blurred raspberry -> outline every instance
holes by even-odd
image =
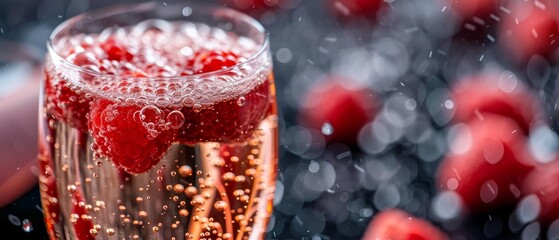
[[[351,89],[346,86],[352,81],[339,77],[330,77],[324,81],[320,81],[313,86],[304,99],[299,119],[300,123],[323,132],[329,142],[340,142],[352,145],[357,141],[357,136],[360,130],[364,125],[373,120],[377,112],[377,98],[375,93],[367,89],[363,88]]]
[[[265,12],[271,10],[275,10],[278,6],[284,2],[289,0],[221,0],[225,6],[234,8],[238,10],[253,16],[261,16]]]
[[[107,57],[109,60],[122,61],[130,61],[132,60],[134,56],[130,51],[125,48],[125,44],[121,44],[116,40],[113,38],[109,38],[107,41],[101,44],[101,48],[106,52]]]
[[[218,51],[213,51],[197,52],[194,58],[188,62],[188,66],[192,67],[194,73],[205,73],[222,70],[233,66],[237,63],[239,59],[237,55],[231,52],[216,50]]]
[[[559,162],[553,162],[551,163],[539,166],[528,175],[522,186],[522,192],[525,196],[529,196],[533,194],[536,195],[540,205],[539,215],[538,213],[539,220],[545,223],[550,223],[559,218],[559,212],[555,210],[559,209],[559,185],[556,183],[559,182]]]
[[[459,129],[453,137],[450,147],[451,151],[443,161],[436,176],[439,188],[443,190],[453,190],[461,197],[465,205],[470,212],[480,212],[501,207],[514,206],[520,197],[520,188],[526,175],[533,167],[533,162],[529,153],[526,136],[520,131],[520,127],[510,119],[492,114],[484,114],[484,120],[473,119]]]
[[[351,20],[355,20],[361,18],[371,19],[375,19],[376,15],[379,10],[385,3],[381,0],[327,0],[327,6],[333,14],[339,18],[347,21]]]
[[[510,118],[516,122],[524,133],[528,133],[533,124],[537,123],[542,112],[541,105],[535,96],[527,89],[513,76],[505,74],[498,75],[494,74],[482,74],[461,79],[459,83],[453,87],[453,92],[456,109],[454,117],[454,121],[459,122],[465,122],[471,119],[483,119],[485,114],[489,113],[499,115]]]
[[[511,13],[504,15],[500,26],[498,41],[505,55],[511,58],[518,63],[525,63],[535,54],[551,59],[555,53],[558,45],[557,39],[559,36],[559,28],[557,12],[557,6],[552,4],[547,1],[538,1],[539,5],[531,1],[511,1],[507,8]]]

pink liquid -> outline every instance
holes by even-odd
[[[54,48],[66,59],[93,72],[107,74],[102,76],[72,70],[64,67],[56,57],[49,59],[46,65],[40,140],[41,190],[47,226],[53,239],[262,239],[271,213],[277,163],[277,123],[274,88],[269,59],[256,65],[245,64],[233,69],[219,71],[244,60],[256,53],[258,46],[250,40],[205,25],[157,20],[150,20],[133,27],[107,30],[98,35],[77,35],[54,43]],[[205,73],[219,70],[214,74],[199,75],[197,79],[147,77],[177,77]]]

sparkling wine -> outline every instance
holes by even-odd
[[[262,239],[271,212],[277,165],[277,121],[274,85],[269,54],[258,50],[262,45],[249,38],[201,23],[149,19],[135,25],[109,28],[98,33],[72,34],[52,41],[51,51],[45,66],[40,123],[40,186],[46,222],[51,239]]]

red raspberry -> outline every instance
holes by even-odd
[[[97,151],[109,159],[117,166],[132,174],[136,174],[145,172],[158,163],[161,158],[171,144],[176,135],[176,131],[166,124],[166,117],[172,112],[166,109],[162,110],[154,106],[149,106],[142,108],[135,105],[129,105],[117,104],[109,100],[103,98],[95,100],[92,104],[89,126],[92,135],[98,148]]]
[[[194,59],[189,61],[188,65],[192,67],[195,73],[205,73],[222,70],[233,66],[237,63],[239,59],[237,55],[231,52],[218,50],[216,51],[204,51],[196,53]]]
[[[378,213],[370,224],[362,240],[375,240],[379,239],[388,240],[388,239],[395,240],[445,240],[449,238],[440,230],[425,220],[411,216],[407,213],[400,210],[393,209]]]
[[[76,221],[72,223],[78,240],[94,240],[95,236],[91,234],[93,227],[92,219],[85,207],[86,203],[79,189],[73,193],[72,198],[72,203],[71,213]]]
[[[118,43],[115,39],[111,38],[110,38],[101,44],[101,48],[105,51],[109,60],[124,61],[130,61],[132,60],[134,56],[130,51],[125,48],[123,44]]]
[[[545,223],[550,223],[558,218],[559,218],[559,212],[555,211],[559,208],[559,186],[557,183],[559,180],[559,165],[557,161],[539,166],[528,175],[522,186],[522,193],[526,196],[533,194],[537,196],[541,206],[539,213],[539,219]]]
[[[270,108],[272,97],[270,93],[270,83],[267,81],[258,86],[247,94],[221,102],[215,103],[211,108],[201,109],[194,107],[185,107],[180,110],[185,117],[185,122],[183,126],[179,131],[179,138],[181,142],[190,143],[209,141],[226,142],[237,142],[246,140],[259,125],[271,109]]]
[[[384,1],[380,0],[327,0],[328,7],[333,14],[342,19],[349,20],[354,20],[360,18],[375,19],[377,11],[384,5]]]
[[[325,137],[331,142],[340,142],[348,144],[354,144],[358,134],[362,127],[373,120],[377,111],[377,101],[376,94],[369,90],[363,88],[359,89],[350,89],[345,86],[351,81],[346,79],[335,77],[331,77],[325,81],[321,81],[314,85],[306,96],[303,101],[303,109],[298,120],[305,125],[320,131],[323,125],[327,123],[331,125],[333,132]]]
[[[221,0],[226,6],[234,8],[246,13],[254,16],[258,16],[269,10],[273,10],[278,7],[279,4],[287,0]]]
[[[45,81],[45,99],[46,107],[51,110],[57,118],[64,119],[64,121],[81,131],[87,131],[87,117],[89,110],[89,103],[92,99],[84,94],[77,93],[77,89],[72,89],[70,84],[59,75],[53,76],[46,72],[44,73]]]
[[[94,139],[96,153],[108,158],[117,166],[129,173],[135,174],[147,171],[157,164],[174,140],[189,143],[212,141],[242,141],[248,138],[268,113],[276,110],[269,108],[272,100],[270,81],[265,81],[244,95],[219,102],[203,108],[192,101],[193,106],[180,109],[130,104],[110,100],[96,94],[92,96],[77,88],[69,87],[67,82],[53,76],[46,75],[47,88],[46,92],[48,109],[53,109],[53,112],[82,131],[89,131]],[[76,52],[72,58],[75,63],[90,66],[100,65],[99,70],[105,73],[117,73],[137,77],[144,77],[148,75],[174,74],[163,66],[153,64],[140,70],[125,64],[118,64],[113,61],[131,61],[134,57],[124,44],[110,38],[99,46],[106,52],[107,59],[100,61]],[[195,54],[194,58],[187,62],[188,67],[183,73],[197,74],[217,71],[236,65],[240,59],[235,53],[226,51],[202,51]],[[130,88],[128,82],[116,82],[112,81],[100,90],[108,92],[137,93],[142,88]],[[159,94],[156,90],[146,87],[145,92]],[[147,115],[142,115],[144,110],[148,111]]]
[[[504,206],[513,206],[519,197],[521,184],[528,172],[532,169],[534,163],[527,148],[527,138],[520,130],[519,126],[510,119],[492,114],[484,114],[484,120],[472,119],[466,126],[466,130],[461,130],[451,144],[452,153],[447,156],[440,165],[436,178],[439,186],[442,190],[454,190],[462,199],[467,209],[474,213]]]
[[[456,112],[453,119],[457,122],[465,122],[471,119],[483,119],[483,116],[487,113],[495,114],[510,118],[517,122],[523,132],[528,133],[531,126],[538,121],[542,114],[541,104],[537,100],[524,86],[519,84],[512,90],[507,88],[507,92],[502,90],[499,83],[499,76],[490,74],[468,77],[461,80],[457,85],[453,87],[453,92]],[[501,76],[501,78],[506,78],[509,76]]]
[[[526,63],[532,56],[537,54],[550,59],[554,56],[559,43],[557,42],[559,35],[559,23],[556,15],[558,7],[548,3],[544,3],[546,8],[542,9],[534,5],[534,2],[516,1],[511,1],[511,3],[507,8],[511,10],[511,14],[504,15],[500,26],[499,35],[499,43],[503,49],[503,51],[519,63]]]

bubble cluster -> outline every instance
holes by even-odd
[[[106,96],[130,104],[140,104],[146,101],[155,103],[159,106],[192,106],[196,104],[207,106],[217,101],[238,97],[267,79],[261,76],[270,70],[270,63],[262,56],[253,61],[233,67],[222,74],[212,76],[204,73],[223,69],[245,61],[255,55],[259,49],[258,43],[245,37],[227,33],[222,29],[205,25],[186,22],[170,22],[159,19],[151,19],[132,26],[108,28],[99,34],[75,35],[58,39],[53,44],[56,54],[80,68],[67,66],[58,58],[53,58],[53,64],[75,88]],[[237,56],[231,64],[225,61],[221,55],[230,54]],[[239,106],[243,106],[241,98]]]

